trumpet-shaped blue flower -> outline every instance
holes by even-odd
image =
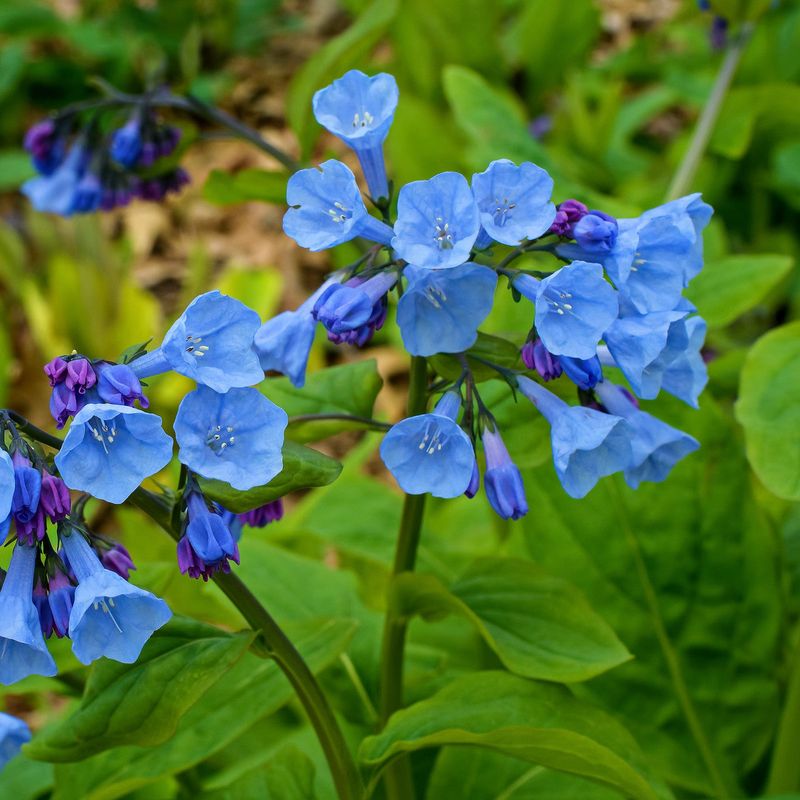
[[[139,158],[143,146],[141,116],[137,111],[122,127],[114,131],[110,149],[111,158],[126,168],[133,167]]]
[[[6,451],[0,448],[0,520],[4,519],[10,514],[15,488],[15,472],[12,460]]]
[[[54,459],[63,480],[70,488],[88,493],[100,499],[113,503],[123,503],[143,480],[159,471],[170,461],[172,454],[172,440],[161,428],[161,418],[153,414],[125,406],[105,404],[87,404],[75,417],[60,451]]]
[[[635,490],[643,481],[658,482],[665,480],[669,473],[678,461],[699,448],[699,442],[689,435],[640,410],[621,387],[607,383],[597,388],[597,396],[610,413],[625,419],[632,429],[634,434],[631,440],[632,459],[629,465],[624,471],[625,481]]]
[[[540,281],[528,275],[521,274],[514,279],[514,287],[528,299],[535,303],[535,323],[538,334],[549,353],[583,359],[590,359],[596,354],[598,342],[606,329],[617,316],[619,307],[616,292],[603,278],[603,270],[599,264],[576,261]]]
[[[24,721],[6,713],[0,712],[0,771],[13,758],[20,752],[22,745],[30,741],[31,735],[29,728]]]
[[[186,530],[186,534],[193,550],[205,564],[213,564],[225,558],[233,558],[237,551],[236,542],[223,516],[210,508],[200,492],[191,492],[187,500],[188,512],[188,522]]]
[[[408,280],[408,286],[398,304],[397,319],[406,350],[412,355],[429,356],[439,353],[454,353],[466,350],[476,342],[478,328],[491,311],[497,279],[495,271],[477,264],[467,263],[455,270],[432,270],[409,266],[405,268],[404,275]]]
[[[94,368],[98,376],[97,387],[97,394],[102,402],[106,403],[132,406],[138,401],[141,407],[146,410],[149,406],[149,402],[143,392],[140,380],[131,367],[125,364],[117,364],[101,363]]]
[[[486,429],[482,436],[486,460],[486,470],[484,476],[484,485],[488,500],[496,513],[504,519],[519,519],[529,511],[522,478],[518,467],[512,460],[498,430],[491,431]]]
[[[367,280],[332,284],[320,296],[313,307],[312,314],[330,333],[341,334],[355,330],[369,322],[373,315],[374,308],[398,280],[396,271],[390,270],[382,272]]]
[[[69,619],[69,635],[72,640],[72,650],[81,663],[88,664],[103,656],[124,663],[134,663],[151,634],[168,622],[172,614],[166,603],[152,594],[131,584],[114,572],[104,568],[93,549],[80,533],[72,532],[62,536],[62,543],[78,582]]]
[[[508,159],[492,161],[484,172],[472,175],[472,189],[480,214],[482,229],[477,246],[480,250],[493,240],[507,245],[516,246],[526,239],[534,240],[548,231],[556,216],[556,206],[551,200],[554,182],[546,171],[530,162],[523,162],[518,166]]]
[[[603,212],[594,210],[582,216],[572,227],[572,234],[581,250],[591,257],[601,257],[613,250],[618,234],[618,220]]]
[[[34,571],[37,558],[37,548],[18,543],[15,547],[7,574],[0,593],[0,683],[10,685],[32,674],[52,676],[57,672],[55,663],[47,648],[43,637],[38,613],[32,599],[33,593]]]
[[[398,100],[398,90],[394,76],[384,73],[370,77],[358,70],[351,70],[328,86],[316,92],[313,98],[313,111],[318,122],[355,151],[361,164],[371,195],[375,200],[389,196],[382,146],[392,123]]]
[[[55,570],[53,574],[49,579],[48,592],[48,603],[53,624],[53,630],[60,639],[66,636],[69,630],[69,620],[74,602],[75,589],[69,577],[60,568]]]
[[[479,212],[467,180],[460,174],[453,172],[443,172],[428,180],[411,182],[401,189],[398,197],[397,218],[394,228],[395,235],[391,243],[398,256],[414,266],[429,268],[449,268],[458,266],[466,262],[480,230],[480,219]]]
[[[37,211],[53,213],[62,216],[70,216],[74,211],[75,193],[84,172],[87,158],[84,148],[79,145],[74,145],[56,169],[50,174],[38,176],[28,180],[22,185],[21,190]]]
[[[684,331],[687,342],[686,346],[668,365],[664,371],[661,387],[694,408],[698,408],[698,399],[708,381],[707,369],[701,351],[705,338],[707,326],[702,318],[693,315],[684,321]]]
[[[411,494],[429,493],[436,497],[453,498],[465,492],[470,484],[473,473],[475,458],[473,446],[469,438],[456,421],[461,405],[461,396],[455,392],[448,392],[443,395],[432,412],[405,419],[393,426],[383,439],[380,448],[381,458],[404,492]]]
[[[246,490],[267,483],[279,473],[283,465],[281,449],[288,420],[287,414],[257,390],[251,388],[233,389],[224,395],[202,386],[185,396],[180,405],[174,426],[179,448],[179,460],[203,477],[222,480],[239,490]]]
[[[287,203],[289,207],[283,219],[283,231],[302,247],[315,251],[327,249],[359,237],[388,246],[394,233],[388,225],[369,214],[363,201],[353,173],[347,166],[336,160],[328,160],[317,167],[300,170],[289,179],[287,186]]]
[[[519,389],[538,409],[551,425],[551,442],[555,469],[562,486],[569,495],[575,498],[584,497],[596,484],[600,478],[625,469],[630,465],[632,457],[630,441],[633,435],[632,429],[623,418],[580,406],[570,406],[555,395],[524,376],[519,376],[518,381]]]
[[[255,335],[261,323],[258,314],[239,301],[215,290],[196,297],[166,333],[161,347],[135,360],[129,365],[137,377],[142,378],[163,372],[173,370],[219,392],[224,392],[234,387],[248,386],[262,381],[263,373],[253,344]]]
[[[313,310],[318,300],[330,286],[341,282],[339,276],[328,280],[299,307],[295,310],[283,312],[263,323],[255,335],[254,344],[260,359],[260,366],[265,371],[275,371],[285,374],[296,388],[304,386],[307,364],[314,337],[317,321],[313,315]]]

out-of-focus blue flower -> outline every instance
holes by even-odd
[[[52,676],[58,672],[55,663],[47,649],[42,633],[38,613],[32,599],[35,563],[37,559],[37,549],[18,542],[14,549],[9,568],[0,592],[0,683],[10,685],[32,674]]]
[[[390,243],[394,232],[389,226],[369,214],[363,201],[353,173],[347,166],[336,160],[327,160],[317,167],[300,170],[292,175],[287,184],[287,203],[289,207],[283,219],[283,231],[301,246],[313,251],[324,250],[360,237],[386,245]]]
[[[593,210],[583,216],[572,226],[572,235],[581,249],[590,257],[602,256],[610,252],[614,247],[618,233],[618,224],[616,219],[601,211]]]
[[[239,301],[215,290],[196,297],[169,330],[159,348],[133,361],[129,365],[137,377],[142,378],[170,370],[180,373],[218,392],[225,392],[234,387],[249,386],[262,381],[263,374],[254,345],[254,337],[261,323],[258,314]]]
[[[473,446],[468,436],[456,422],[461,406],[461,397],[457,392],[449,391],[444,394],[431,413],[406,418],[392,427],[383,439],[380,448],[381,458],[404,492],[411,494],[429,493],[436,497],[452,498],[464,493],[469,486],[473,473],[475,458]]]
[[[449,268],[459,266],[466,262],[480,230],[480,218],[478,209],[468,183],[462,174],[452,172],[443,172],[430,179],[408,183],[400,190],[398,199],[397,218],[394,228],[395,235],[391,243],[400,258],[415,266],[427,268]]]
[[[13,758],[19,753],[23,745],[31,740],[31,732],[27,725],[24,721],[6,713],[0,712],[0,771]]]
[[[696,315],[685,320],[685,334],[687,338],[687,345],[668,365],[664,371],[662,381],[661,388],[695,408],[699,407],[699,397],[708,382],[708,374],[706,365],[701,353],[701,349],[704,342],[707,328],[705,321]]]
[[[617,316],[619,307],[616,292],[604,279],[602,267],[598,264],[576,261],[540,281],[524,273],[514,278],[514,287],[524,296],[536,304],[535,323],[538,335],[550,353],[584,359],[592,358],[596,353],[598,342],[604,332]]]
[[[12,460],[7,452],[0,448],[0,520],[5,519],[11,511],[15,488],[15,472]]]
[[[491,311],[497,279],[496,273],[487,267],[468,262],[455,270],[433,270],[409,266],[405,268],[404,273],[409,285],[398,303],[397,320],[406,350],[412,355],[429,356],[439,353],[454,353],[466,350],[476,342],[478,328]]]
[[[143,392],[140,380],[131,367],[125,364],[118,364],[101,363],[94,368],[98,376],[97,393],[101,401],[105,403],[133,406],[138,401],[141,407],[146,410],[149,406],[149,402]]]
[[[281,520],[284,513],[283,500],[279,498],[242,514],[238,514],[238,518],[242,523],[255,528],[262,528],[271,523]]]
[[[131,584],[115,573],[103,567],[93,549],[80,533],[72,532],[62,536],[62,543],[78,582],[69,621],[69,635],[72,640],[72,650],[81,663],[88,664],[103,656],[124,663],[133,663],[138,657],[144,645],[155,631],[168,622],[172,614],[166,603],[150,593]]]
[[[551,425],[551,441],[555,470],[566,493],[575,498],[582,498],[594,487],[600,478],[623,470],[630,465],[632,457],[630,441],[634,433],[623,418],[580,406],[570,406],[555,395],[524,376],[519,376],[518,381],[519,389],[539,410]]]
[[[91,213],[99,209],[101,206],[103,195],[103,187],[101,182],[99,176],[92,172],[85,172],[77,183],[73,197],[71,212],[76,214]]]
[[[53,173],[32,178],[22,184],[21,191],[30,201],[37,211],[53,213],[62,216],[70,216],[74,211],[74,201],[76,189],[85,169],[86,155],[83,146],[74,145]]]
[[[240,491],[267,483],[279,473],[283,465],[281,450],[288,418],[285,412],[269,400],[255,388],[240,388],[221,394],[201,385],[194,391],[186,395],[179,406],[174,428],[179,447],[179,460],[202,477],[223,480]]]
[[[222,515],[209,507],[201,492],[192,491],[187,498],[187,507],[188,521],[186,529],[186,533],[193,550],[201,560],[208,564],[213,564],[225,558],[233,558],[237,551],[236,542]]]
[[[260,365],[264,372],[271,370],[285,374],[296,387],[302,387],[305,382],[305,376],[309,355],[313,342],[317,322],[313,315],[313,310],[319,297],[332,285],[340,282],[340,276],[327,281],[296,310],[283,312],[263,323],[255,335],[254,344],[260,359]]]
[[[382,146],[392,123],[398,100],[398,88],[393,76],[383,73],[370,77],[358,70],[351,70],[328,86],[316,92],[313,98],[313,111],[318,122],[355,151],[361,164],[371,195],[375,200],[389,196]]]
[[[137,111],[124,125],[114,131],[111,143],[110,154],[112,159],[127,168],[133,167],[139,158],[143,146],[141,116]]]
[[[511,246],[519,245],[525,239],[533,240],[547,232],[554,220],[556,212],[555,204],[551,200],[553,181],[547,172],[530,162],[523,162],[518,166],[508,159],[492,161],[484,172],[472,175],[472,189],[480,214],[482,229],[476,248],[483,249],[493,240]]]
[[[30,153],[34,168],[42,175],[51,175],[57,168],[63,159],[65,151],[65,139],[53,119],[46,119],[34,124],[25,134],[24,143],[25,150]]]
[[[55,458],[55,463],[64,481],[70,488],[88,493],[107,502],[123,503],[143,480],[159,471],[170,461],[172,454],[172,440],[161,428],[161,418],[153,414],[125,406],[105,404],[87,404],[75,417],[60,451]]]
[[[528,508],[523,481],[518,467],[512,460],[498,430],[485,429],[482,438],[486,460],[486,470],[484,476],[484,486],[487,497],[494,511],[502,518],[516,520],[527,514]]]
[[[597,396],[610,413],[624,418],[633,430],[634,435],[631,441],[632,459],[629,465],[624,471],[625,480],[634,490],[644,481],[659,482],[665,480],[669,473],[678,461],[699,448],[699,442],[689,435],[638,409],[622,388],[606,382],[597,389]]]
[[[581,389],[587,391],[593,388],[603,379],[602,365],[596,355],[589,359],[577,359],[565,356],[559,357],[559,361],[564,373]]]
[[[331,284],[320,296],[313,307],[312,314],[329,331],[335,334],[340,334],[355,330],[368,322],[373,314],[374,306],[379,303],[397,281],[398,277],[396,270],[389,270],[380,273],[364,281]]]

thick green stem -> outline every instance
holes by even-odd
[[[736,37],[731,43],[715,80],[712,91],[695,128],[688,148],[667,192],[666,201],[672,200],[685,195],[691,186],[712,134],[726,94],[737,69],[744,49],[752,34],[753,28],[752,23],[744,23]]]
[[[788,794],[800,791],[800,737],[800,644],[796,644],[794,652],[787,693],[775,744],[773,750],[767,786],[765,796]]]
[[[398,616],[390,597],[386,613],[381,654],[380,705],[379,709],[381,723],[385,725],[392,713],[403,706],[403,672],[404,652],[407,624],[403,618]],[[404,503],[396,548],[392,577],[407,571],[414,571],[424,511],[425,495],[406,495]],[[385,770],[384,779],[388,800],[413,800],[414,790],[409,760],[406,756],[393,761]],[[424,357],[412,357],[408,403],[408,416],[414,416],[425,412],[427,403],[427,363]]]
[[[314,728],[328,762],[340,800],[361,800],[364,790],[359,772],[328,701],[307,664],[278,624],[244,583],[234,574],[218,573],[212,578],[232,602],[252,628],[260,633],[259,644],[276,662],[294,688]],[[167,500],[140,487],[135,490],[128,501],[147,514],[177,542],[181,533],[172,526],[171,504]],[[60,438],[40,429],[15,412],[7,411],[8,416],[17,429],[40,443],[58,450],[64,442]]]

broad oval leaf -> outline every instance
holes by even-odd
[[[487,558],[476,561],[449,589],[440,581],[431,575],[400,574],[392,589],[403,614],[419,613],[424,616],[457,613],[469,619],[508,669],[525,677],[567,682],[587,680],[630,659],[630,655],[608,624],[594,611],[580,592],[566,580],[550,575],[531,562],[518,559]]]
[[[76,761],[116,746],[129,744],[154,745],[166,741],[173,735],[183,715],[242,657],[256,634],[251,631],[231,635],[205,625],[184,619],[174,619],[169,625],[156,632],[144,648],[140,657],[133,665],[102,659],[93,666],[81,703],[77,710],[57,725],[44,729],[25,749],[28,756],[35,759],[54,762]]]
[[[462,676],[430,698],[394,714],[382,732],[364,740],[360,753],[361,761],[370,766],[382,765],[399,754],[436,746],[465,745],[484,747],[556,770],[577,775],[616,789],[637,800],[653,800],[666,794],[664,788],[648,779],[641,765],[642,757],[629,734],[608,714],[575,698],[563,687],[524,679],[504,672],[483,672]]]
[[[340,462],[313,449],[291,441],[285,441],[283,448],[283,469],[274,479],[264,486],[256,487],[246,491],[240,491],[221,481],[201,478],[200,485],[206,495],[226,508],[236,513],[242,513],[277,499],[295,490],[323,486],[332,483],[341,472],[342,466]]]

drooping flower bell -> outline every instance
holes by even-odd
[[[457,497],[466,491],[472,478],[475,461],[474,449],[469,437],[456,421],[461,405],[461,397],[457,392],[448,391],[441,398],[431,413],[406,418],[392,427],[385,436],[380,447],[381,458],[404,492],[408,494],[420,494],[429,493],[436,497],[447,498]]]
[[[518,467],[512,460],[499,432],[495,426],[494,430],[487,428],[482,432],[482,438],[486,461],[486,470],[484,476],[484,488],[490,504],[495,512],[504,519],[516,520],[528,513],[528,506],[522,478]]]
[[[124,663],[133,663],[138,657],[144,645],[154,632],[168,622],[172,614],[164,601],[126,581],[117,574],[104,568],[93,549],[79,532],[62,533],[62,542],[78,584],[75,590],[74,601],[69,620],[69,635],[72,640],[72,650],[81,663],[88,664],[103,656]]]
[[[393,76],[383,73],[370,77],[358,70],[351,70],[331,84],[315,93],[312,104],[315,117],[320,124],[354,150],[359,159],[372,198],[378,200],[389,196],[382,146],[392,123],[398,100],[398,88]]]
[[[0,712],[0,771],[4,768],[7,763],[19,753],[23,745],[31,740],[31,733],[27,724],[22,720],[4,712]]]
[[[256,389],[248,388],[233,389],[222,395],[203,385],[184,397],[179,407],[174,427],[179,447],[179,460],[202,477],[225,481],[236,489],[245,490],[267,483],[281,471],[283,465],[282,450],[285,429],[288,423],[287,414]]]
[[[105,362],[101,362],[95,365],[95,371],[98,376],[97,387],[97,394],[102,402],[129,406],[133,406],[137,401],[143,410],[149,408],[149,402],[143,392],[141,382],[131,367],[126,364],[113,364]]]
[[[403,274],[409,283],[398,304],[397,320],[406,350],[412,355],[429,356],[439,353],[457,353],[469,349],[476,341],[478,328],[491,311],[497,279],[495,271],[477,264],[467,263],[454,270],[433,270],[410,266],[405,267]]]
[[[213,565],[225,559],[234,559],[238,564],[238,551],[237,544],[223,516],[215,508],[210,508],[204,496],[198,491],[190,491],[187,500],[187,518],[186,535],[195,554],[207,565]]]
[[[26,133],[24,139],[24,148],[30,155],[34,167],[40,175],[51,175],[57,168],[63,159],[65,152],[65,138],[54,119],[46,119],[34,124]]]
[[[15,484],[12,503],[12,514],[18,522],[30,522],[34,517],[38,509],[42,480],[41,471],[31,466],[31,461],[19,451],[15,451],[12,457],[14,469]]]
[[[128,365],[139,379],[172,370],[184,375],[218,392],[225,392],[232,388],[254,385],[264,378],[253,343],[255,335],[261,323],[258,314],[239,301],[214,290],[196,297],[167,332],[160,347],[134,360]]]
[[[142,122],[141,115],[137,110],[123,126],[115,130],[112,137],[110,152],[111,158],[124,167],[129,168],[135,165],[139,158],[143,146],[142,135]]]
[[[21,190],[37,211],[53,213],[62,216],[69,216],[74,213],[75,193],[86,168],[87,154],[82,144],[74,144],[54,171],[30,179],[22,185]]]
[[[49,569],[48,588],[48,603],[53,625],[53,631],[59,639],[69,634],[69,620],[74,602],[75,588],[70,578],[66,573],[62,564],[58,563]]]
[[[616,219],[601,211],[593,210],[583,216],[572,226],[571,232],[579,247],[590,257],[602,256],[610,252],[616,243],[619,227]]]
[[[375,306],[379,304],[398,279],[397,271],[386,270],[366,280],[349,281],[343,284],[335,283],[330,286],[320,295],[312,311],[313,316],[329,331],[335,334],[341,334],[356,330],[369,322],[373,315]]]

